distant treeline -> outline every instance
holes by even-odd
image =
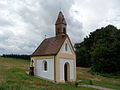
[[[30,55],[25,55],[13,54],[4,54],[0,57],[11,58],[21,59],[30,60]]]

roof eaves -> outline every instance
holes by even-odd
[[[31,55],[31,57],[40,56],[55,56],[57,54],[46,54],[42,55]]]

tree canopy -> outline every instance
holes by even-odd
[[[84,37],[84,41],[80,43],[76,43],[75,45],[77,58],[77,66],[87,67],[91,67],[92,71],[103,73],[120,73],[120,30],[116,28],[116,27],[112,25],[107,25],[109,26],[103,27],[100,29],[95,30],[97,31],[91,32],[85,39]]]

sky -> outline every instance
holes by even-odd
[[[45,34],[47,38],[56,36],[55,35],[55,25],[54,25],[60,10],[62,11],[65,17],[67,24],[67,32],[73,44],[76,43],[82,42],[85,37],[91,32],[94,31],[99,28],[107,26],[108,24],[112,24],[118,28],[120,28],[120,0],[0,0],[0,54],[32,54],[41,42],[45,39]]]

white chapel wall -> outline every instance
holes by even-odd
[[[70,65],[70,80],[73,80],[74,78],[74,60],[61,58],[60,61],[60,80],[64,80],[64,66],[67,61]]]
[[[39,77],[45,78],[50,80],[54,80],[54,59],[40,59],[36,61],[36,70],[35,68],[36,72],[35,75]],[[43,62],[46,61],[47,61],[47,71],[44,71]]]
[[[73,51],[68,39],[67,38],[63,45],[60,51],[61,53],[72,54]],[[67,50],[66,52],[65,46],[67,43]]]

